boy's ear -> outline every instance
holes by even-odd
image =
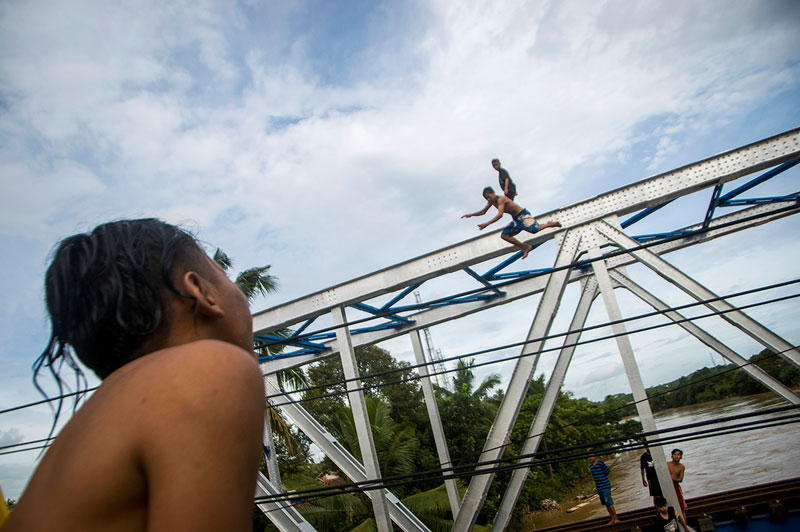
[[[220,317],[224,316],[224,310],[219,306],[216,291],[213,285],[202,274],[192,271],[188,271],[183,274],[180,280],[182,286],[178,286],[178,290],[191,297],[193,300],[186,300],[196,306],[198,312],[202,315],[212,317]]]

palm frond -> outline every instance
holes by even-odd
[[[233,263],[231,258],[224,252],[220,248],[216,248],[213,259],[224,271],[228,271],[232,267]]]
[[[277,291],[278,287],[277,278],[267,273],[271,266],[266,264],[266,266],[256,267],[242,271],[234,281],[250,302],[258,294],[265,295]]]

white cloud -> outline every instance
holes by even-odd
[[[644,177],[635,171],[662,171],[684,163],[696,143],[718,150],[736,147],[748,114],[799,90],[797,3],[715,2],[430,2],[412,7],[384,6],[368,15],[348,17],[349,27],[334,32],[315,12],[313,3],[267,6],[254,3],[72,2],[7,2],[0,17],[0,188],[0,237],[21,243],[17,252],[26,256],[24,273],[9,259],[2,263],[15,313],[4,313],[4,358],[23,358],[40,348],[41,304],[35,304],[46,252],[56,239],[112,218],[155,215],[196,225],[205,241],[224,248],[242,266],[271,263],[283,289],[261,305],[291,299],[476,235],[475,224],[457,217],[481,207],[480,189],[497,181],[488,160],[499,156],[519,185],[521,203],[538,213]],[[453,353],[523,339],[536,306],[529,301],[469,321],[480,335],[461,335],[451,326],[437,326],[435,340]],[[727,265],[716,250],[691,259],[714,265],[698,276],[732,279],[724,288],[757,282],[737,269],[738,256]],[[603,392],[578,364],[571,369],[567,383],[594,394]],[[770,251],[769,278],[787,276],[776,251]],[[614,363],[592,371],[608,372],[609,386],[626,386]],[[606,166],[621,161],[636,167],[625,174],[603,175]],[[422,290],[442,296],[451,285],[445,283]],[[643,361],[642,374],[658,374],[656,362]],[[605,345],[586,350],[587,357],[614,350]],[[636,343],[662,351],[663,341]],[[778,133],[767,119],[758,131]],[[551,261],[549,249],[530,260]],[[574,172],[587,173],[576,187]],[[679,370],[693,367],[681,358]]]

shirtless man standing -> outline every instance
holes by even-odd
[[[72,417],[47,451],[4,527],[2,532],[75,531],[243,531],[252,529],[253,498],[261,449],[264,403],[263,379],[252,349],[252,321],[245,295],[199,247],[192,236],[180,229],[154,219],[118,221],[100,225],[91,232],[68,237],[59,244],[45,278],[46,301],[52,324],[50,343],[34,365],[35,371],[46,366],[54,375],[62,362],[73,365],[72,352],[102,379],[102,384]]]
[[[542,229],[553,227],[562,227],[558,221],[549,221],[540,226],[528,210],[520,206],[506,196],[498,196],[491,186],[483,189],[483,196],[487,201],[486,206],[479,211],[463,215],[461,219],[476,216],[482,216],[493,206],[499,211],[491,220],[477,225],[481,230],[501,219],[505,212],[512,217],[512,221],[504,228],[501,235],[502,239],[514,245],[522,250],[522,259],[526,258],[533,247],[518,240],[513,237],[523,230],[533,234]]]
[[[683,481],[685,469],[684,465],[680,463],[683,454],[681,450],[676,448],[672,450],[671,455],[672,461],[667,463],[681,510],[685,519],[687,506],[684,498],[680,484]]]

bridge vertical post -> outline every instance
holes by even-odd
[[[726,301],[717,297],[714,293],[668,262],[647,249],[636,249],[640,244],[606,221],[596,224],[597,230],[612,242],[627,250],[638,260],[663,278],[689,295],[699,301],[717,299],[704,304],[709,308],[719,313],[720,317],[741,330],[758,342],[772,350],[796,366],[800,367],[800,351],[791,344],[743,312],[738,310]]]
[[[522,355],[517,362],[506,393],[503,398],[494,422],[490,430],[482,452],[479,461],[486,462],[499,459],[502,455],[524,399],[545,342],[542,338],[547,336],[556,313],[570,274],[569,265],[574,261],[581,238],[579,232],[566,231],[555,237],[561,241],[554,266],[556,270],[550,274],[528,334],[526,343],[522,350]],[[481,469],[493,468],[493,463],[476,469],[476,474],[471,480],[453,527],[454,532],[471,531],[488,493],[494,474],[489,472],[481,474]]]
[[[670,310],[668,305],[624,274],[618,270],[613,270],[609,272],[613,280],[651,306],[656,310],[663,312],[665,316],[675,322],[721,356],[737,366],[756,380],[792,404],[800,404],[800,397],[790,389],[757,366],[751,363],[700,327],[689,321],[683,321],[684,317],[679,312]]]
[[[615,322],[611,327],[616,336],[617,344],[636,405],[637,411],[645,432],[655,432],[657,429],[654,418],[634,355],[632,345],[628,336],[622,317],[605,261],[601,256],[600,246],[589,248],[588,253],[593,260],[592,266],[607,312],[610,321]],[[657,476],[662,489],[662,493],[669,503],[676,511],[680,508],[675,490],[671,489],[672,483],[666,460],[662,459],[664,455],[661,445],[652,445],[651,449]]]
[[[266,459],[270,482],[276,486],[280,487],[282,483],[277,458],[274,440],[274,434],[272,430],[270,416],[270,411],[272,408],[267,402],[264,412],[264,424],[263,445],[268,451]],[[267,377],[277,380],[274,376]]]
[[[341,305],[331,309],[331,313],[336,330],[336,335],[346,383],[347,390],[362,457],[362,461],[368,478],[376,480],[381,479],[381,474],[363,393],[356,359],[349,330],[346,324],[345,310]],[[392,532],[392,527],[385,495],[383,490],[375,490],[375,495],[371,498],[376,523],[379,532]]]
[[[521,451],[523,455],[534,453],[538,450],[543,435],[553,411],[557,398],[576,347],[581,335],[580,329],[584,327],[591,306],[598,293],[597,282],[591,277],[583,280],[581,296],[569,328],[570,332],[566,337],[536,413],[527,438]],[[515,469],[502,499],[498,512],[494,519],[492,531],[500,532],[506,529],[530,468]],[[522,459],[529,460],[533,466],[533,459]]]
[[[370,479],[367,474],[364,466],[348,451],[318,422],[302,407],[294,401],[282,390],[273,385],[269,379],[265,379],[265,387],[267,394],[272,396],[278,400],[281,410],[319,448],[350,479],[355,482],[364,482]],[[387,489],[374,489],[364,492],[372,500],[381,493],[387,500],[389,513],[393,521],[405,532],[430,532],[426,525],[403,505],[398,498]]]
[[[448,448],[434,391],[429,375],[419,331],[418,329],[409,333],[417,364],[419,364],[418,371],[421,377],[421,385],[431,426],[440,465],[444,468],[452,466]],[[447,479],[445,484],[453,518],[457,517],[460,506],[460,500],[456,479]]]

